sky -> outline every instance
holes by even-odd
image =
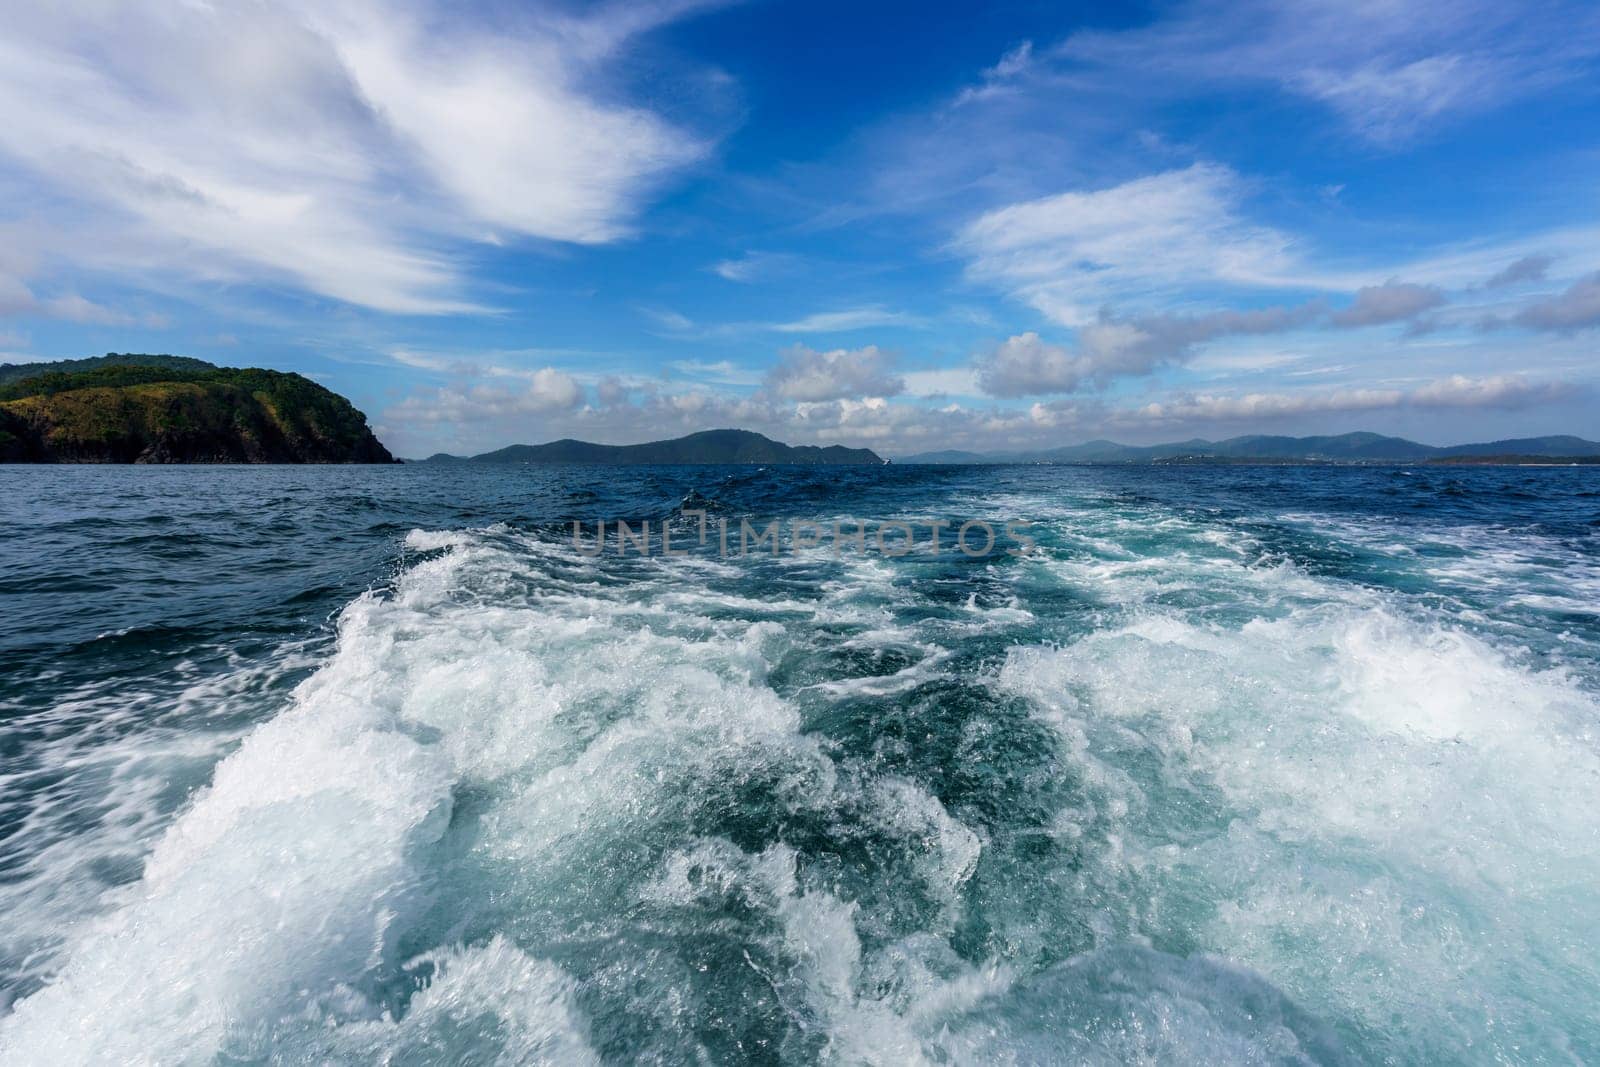
[[[1600,5],[1584,2],[1308,0],[1133,4],[654,0],[591,5],[407,0],[60,0],[11,6],[0,42],[0,363],[154,351],[299,372],[352,399],[395,454],[469,453],[566,437],[622,444],[735,425],[793,443],[863,444],[884,454],[1053,447],[1101,437],[1134,444],[1250,433],[1390,432],[1437,444],[1555,433],[1600,436]]]

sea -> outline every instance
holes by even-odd
[[[967,1064],[1600,1063],[1600,472],[1592,468],[1231,466],[555,467],[429,463],[386,467],[0,467],[0,1063]],[[767,540],[723,550],[721,530],[776,524]],[[955,550],[957,531],[997,529],[993,552]],[[867,535],[817,540],[810,525]]]

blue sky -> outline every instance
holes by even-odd
[[[1315,2],[1144,5],[652,2],[582,6],[358,0],[329,4],[70,0],[11,12],[0,65],[0,363],[151,350],[300,371],[351,397],[399,455],[470,451],[568,436],[623,443],[718,426],[747,426],[787,441],[865,444],[884,453],[1049,446],[1102,437],[1125,441],[1373,429],[1440,443],[1562,431],[1600,438],[1600,9],[1591,4]]]

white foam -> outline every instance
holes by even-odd
[[[770,781],[773,797],[798,817],[847,809],[905,848],[906,864],[951,925],[982,843],[913,782],[846,779],[817,739],[801,734],[799,713],[764,684],[769,666],[792,638],[761,604],[705,596],[699,602],[747,616],[714,620],[683,612],[693,598],[660,598],[661,584],[637,583],[610,591],[541,567],[582,568],[566,555],[522,552],[514,534],[410,536],[409,547],[441,550],[409,569],[391,596],[365,595],[343,611],[334,654],[295,693],[289,709],[251,733],[152,850],[141,881],[71,940],[55,979],[0,1021],[0,1051],[27,1062],[163,1062],[289,1054],[310,1059],[392,1059],[429,1046],[431,1031],[448,1031],[453,1047],[511,1059],[574,1062],[592,1056],[572,979],[516,942],[539,934],[542,909],[561,906],[560,923],[606,922],[644,872],[625,867],[670,844],[682,819],[727,780]],[[755,862],[770,889],[765,903],[798,965],[791,979],[819,1015],[838,1019],[840,1048],[914,1048],[895,1012],[855,989],[863,967],[876,965],[854,934],[855,906],[797,886],[794,857],[779,850]],[[510,905],[486,940],[444,941],[410,962],[399,954],[442,893],[469,915]],[[481,797],[470,862],[459,871],[435,865],[462,789]],[[393,987],[409,969],[432,973],[393,1015],[374,991]],[[595,865],[619,864],[596,882]]]
[[[1600,904],[1573,889],[1600,880],[1600,815],[1589,800],[1600,786],[1595,728],[1600,703],[1561,669],[1530,670],[1468,633],[1399,615],[1372,596],[1361,608],[1346,589],[1321,605],[1232,627],[1191,623],[1176,615],[1145,615],[1062,648],[1016,648],[999,675],[1002,688],[1026,695],[1070,737],[1084,771],[1128,803],[1118,829],[1151,877],[1140,892],[1170,893],[1209,949],[1254,966],[1306,1004],[1383,1029],[1398,1012],[1417,1033],[1466,1035],[1477,1030],[1474,1014],[1496,999],[1513,1019],[1577,1012],[1600,977]],[[1229,815],[1207,834],[1176,833],[1143,787],[1106,771],[1110,753],[1129,748],[1129,730],[1161,767],[1163,791],[1197,797],[1220,793]],[[1411,1055],[1466,1056],[1467,1044],[1407,1045],[1404,1032],[1392,1040]],[[1496,1048],[1513,1049],[1524,1034],[1487,1037]],[[1551,956],[1553,946],[1582,944],[1588,949]],[[1213,916],[1193,913],[1197,901],[1211,901]],[[1553,899],[1574,910],[1551,914]]]

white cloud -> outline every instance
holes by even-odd
[[[729,360],[710,362],[691,360],[680,360],[667,364],[671,369],[685,376],[714,384],[741,386],[753,386],[761,383],[763,375],[755,369],[738,365]]]
[[[1150,403],[1114,414],[1111,421],[1125,425],[1142,424],[1188,424],[1210,422],[1252,422],[1302,418],[1316,415],[1361,413],[1408,408],[1472,410],[1476,409],[1519,410],[1575,395],[1576,388],[1566,383],[1532,381],[1517,375],[1478,378],[1456,375],[1411,389],[1361,388],[1275,393],[1260,392],[1237,395],[1190,395]]]
[[[1282,80],[1289,86],[1332,107],[1353,127],[1374,141],[1384,142],[1405,139],[1428,121],[1451,112],[1472,108],[1493,98],[1489,88],[1498,72],[1494,61],[1457,54],[1436,54],[1409,61],[1375,60],[1359,67],[1320,67],[1289,75]]]
[[[682,333],[692,331],[697,327],[694,321],[687,316],[672,309],[641,307],[639,311],[662,328],[675,333]]]
[[[1066,60],[1147,92],[1192,96],[1198,90],[1261,81],[1328,107],[1356,134],[1383,145],[1404,141],[1441,122],[1483,111],[1515,98],[1581,77],[1584,63],[1596,56],[1599,25],[1593,5],[1557,2],[1535,9],[1483,0],[1464,0],[1448,5],[1326,0],[1214,0],[1182,4],[1171,16],[1134,30],[1085,32],[1068,39],[1056,52]]]
[[[1428,407],[1463,408],[1489,408],[1505,410],[1519,410],[1574,395],[1577,388],[1567,383],[1531,381],[1519,375],[1500,375],[1483,378],[1454,375],[1430,383],[1413,391],[1408,398],[1412,404]]]
[[[961,105],[984,99],[1005,91],[1008,82],[1027,71],[1033,61],[1033,42],[1025,40],[1004,54],[994,66],[983,71],[980,85],[966,88],[956,97],[955,106]]]
[[[71,293],[44,301],[40,305],[40,310],[49,317],[84,324],[115,326],[141,326],[155,328],[162,328],[170,324],[165,316],[157,314],[135,315],[117,311],[89,300],[76,293]]]
[[[774,324],[770,327],[773,331],[788,333],[819,333],[842,332],[867,328],[889,326],[911,326],[920,325],[922,320],[915,316],[885,308],[879,304],[851,309],[813,314],[797,320]]]
[[[766,387],[771,394],[782,399],[811,402],[863,397],[885,397],[897,395],[905,389],[905,381],[893,372],[895,358],[873,345],[851,350],[817,351],[801,344],[787,350],[766,377]]]
[[[418,351],[402,347],[389,349],[387,354],[398,363],[413,368],[439,372],[469,372],[469,366],[461,361],[431,353]]]
[[[516,39],[464,32],[445,42],[437,39],[438,24],[409,18],[390,4],[340,4],[338,16],[319,4],[307,21],[328,40],[358,91],[413,151],[415,160],[453,197],[472,220],[525,235],[585,244],[604,243],[624,235],[637,195],[649,180],[700,155],[704,147],[649,112],[602,102],[584,95],[560,42],[529,34]]]
[[[1198,356],[1188,364],[1192,370],[1203,372],[1216,372],[1225,374],[1233,372],[1251,372],[1291,366],[1304,360],[1305,356],[1299,353],[1280,351],[1265,351],[1261,352],[1227,352],[1209,353]],[[1328,373],[1323,368],[1308,371],[1299,371],[1290,373]]]
[[[582,389],[572,376],[555,368],[545,367],[529,373],[522,385],[501,385],[453,386],[420,390],[385,412],[385,420],[418,423],[450,423],[468,425],[484,421],[531,415],[544,415],[574,409],[582,399]]]
[[[848,332],[865,329],[894,326],[920,328],[927,325],[926,320],[918,316],[874,304],[865,306],[811,314],[798,319],[780,322],[760,321],[733,321],[717,323],[698,323],[686,316],[670,309],[641,307],[637,310],[671,333],[686,338],[723,338],[756,333],[821,334]]]
[[[0,275],[0,316],[33,316],[83,324],[107,326],[134,326],[150,328],[163,328],[170,324],[166,316],[152,313],[133,314],[116,310],[92,301],[76,293],[69,292],[52,298],[39,298],[26,283],[18,278]]]
[[[1351,389],[1320,392],[1288,393],[1251,393],[1239,395],[1191,395],[1165,401],[1153,402],[1121,414],[1118,421],[1152,424],[1277,419],[1317,414],[1361,412],[1398,407],[1407,396],[1399,390],[1373,389]]]
[[[740,257],[719,261],[710,268],[712,272],[726,280],[738,283],[750,283],[787,271],[793,264],[794,257],[779,253],[750,252]]]
[[[37,310],[38,303],[31,289],[18,278],[0,274],[0,316],[24,314]]]
[[[1052,319],[1068,326],[1085,325],[1106,302],[1132,297],[1146,302],[1177,292],[1198,281],[1254,286],[1282,285],[1295,265],[1290,239],[1280,231],[1246,222],[1240,215],[1241,184],[1231,169],[1211,164],[1197,164],[1186,169],[1157,174],[1098,191],[1062,193],[989,211],[961,228],[954,245],[969,257],[968,274],[975,279],[999,285]]]
[[[960,367],[907,371],[902,374],[907,395],[918,397],[958,396],[963,397],[975,397],[981,395],[982,391],[975,368],[969,365]]]
[[[1244,311],[1225,310],[1198,316],[1160,315],[1121,319],[1107,314],[1078,328],[1076,349],[1047,343],[1032,331],[1011,338],[977,361],[979,383],[990,396],[1012,397],[1071,392],[1089,385],[1103,385],[1116,378],[1148,374],[1164,366],[1189,359],[1197,345],[1226,336],[1276,334],[1308,324],[1323,312],[1320,300],[1296,306],[1277,306]]]
[[[110,6],[87,0],[14,8],[0,46],[0,151],[54,192],[77,202],[64,226],[94,225],[124,269],[182,270],[186,275],[295,285],[320,295],[384,311],[430,313],[471,310],[455,243],[511,235],[591,244],[621,237],[651,183],[700,154],[702,144],[649,112],[606,101],[584,88],[606,74],[603,42],[620,40],[607,19],[636,18],[623,9],[605,9],[585,22],[563,26],[528,24],[496,34],[472,28],[458,12],[395,0],[358,0],[344,4],[175,4],[152,0]],[[587,55],[561,46],[572,25],[592,28],[596,49]]]
[[[1030,331],[1007,339],[978,363],[977,371],[978,381],[983,391],[995,396],[1010,397],[1075,391],[1094,371],[1088,359],[1063,346],[1044,342],[1038,334]]]
[[[1026,40],[1003,55],[996,65],[984,72],[986,79],[1003,79],[1013,77],[1027,69],[1032,59],[1033,45],[1030,40]]]
[[[1218,291],[1306,291],[1332,294],[1410,286],[1384,295],[1420,297],[1421,286],[1458,293],[1493,285],[1515,284],[1544,277],[1557,261],[1568,278],[1600,269],[1600,228],[1583,224],[1511,237],[1464,242],[1418,258],[1360,263],[1320,254],[1287,232],[1252,222],[1242,211],[1248,183],[1226,167],[1202,163],[1125,182],[1105,189],[1061,193],[990,210],[958,229],[952,245],[967,261],[967,277],[995,287],[1064,326],[1080,326],[1102,315],[1107,307],[1150,309],[1192,302],[1197,293],[1214,300]]]

